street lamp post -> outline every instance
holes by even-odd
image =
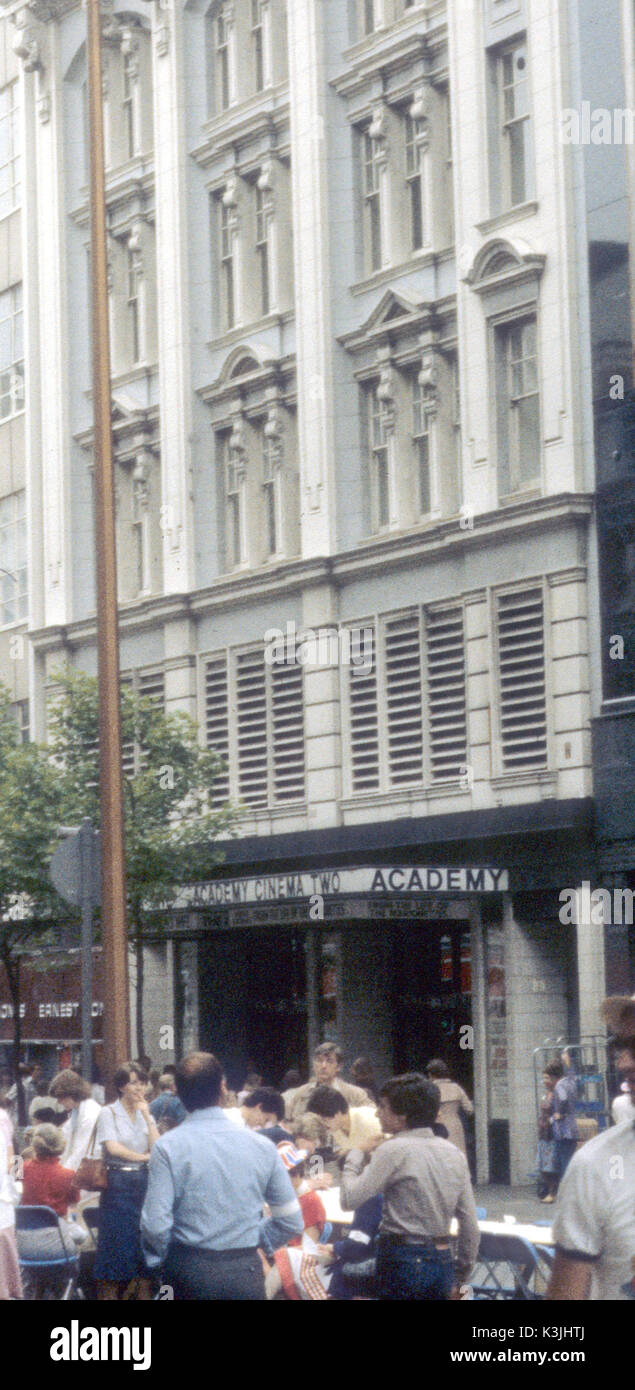
[[[128,956],[123,812],[116,558],[108,309],[100,0],[87,0],[87,44],[89,109],[92,338],[96,536],[98,671],[99,691],[101,845],[102,851],[102,931],[104,974],[104,1055],[106,1078],[129,1054]]]

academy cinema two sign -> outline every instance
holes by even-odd
[[[435,893],[480,893],[509,891],[508,870],[488,867],[383,866],[330,870],[308,870],[290,873],[216,880],[179,887],[169,906],[178,908],[233,905],[309,899],[315,895],[330,898],[358,895],[380,897]]]

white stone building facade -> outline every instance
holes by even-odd
[[[176,944],[157,950],[187,1005],[181,1039],[213,1044],[212,976],[234,1002],[235,1067],[270,1047],[273,1014],[285,1019],[279,1071],[304,1057],[302,1037],[337,1034],[349,1053],[370,1053],[379,1071],[422,1064],[443,1047],[476,1094],[478,1172],[506,1172],[521,1181],[533,1167],[533,1051],[545,1038],[596,1033],[603,986],[603,940],[559,924],[558,890],[583,879],[591,848],[591,707],[597,601],[593,564],[594,439],[586,408],[590,353],[575,215],[575,159],[561,138],[561,109],[575,106],[576,20],[559,0],[118,0],[103,7],[110,314],[122,674],[171,710],[186,709],[228,761],[219,794],[242,803],[239,849],[228,846],[226,876],[365,865],[495,865],[507,890],[398,894],[385,915],[354,894],[314,926],[305,901],[227,932],[223,908],[172,918]],[[25,581],[2,578],[0,664],[33,737],[46,737],[46,697],[61,661],[95,671],[89,298],[85,14],[76,0],[4,1],[0,8],[0,120],[9,131],[0,167],[0,510],[4,567]],[[365,666],[266,663],[266,632],[364,628],[373,656]],[[278,1006],[267,960],[279,950],[285,981]],[[463,1020],[474,1026],[474,1049],[458,1049]],[[410,961],[421,982],[404,1005]]]

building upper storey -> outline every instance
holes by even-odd
[[[561,112],[568,104],[567,30],[551,0],[473,0],[411,4],[403,0],[236,0],[232,3],[119,1],[102,7],[110,320],[121,600],[125,604],[161,602],[162,596],[209,589],[338,555],[375,567],[407,552],[424,566],[446,545],[484,543],[493,531],[556,524],[563,498],[593,490],[590,442],[577,406],[587,368],[572,255],[571,162],[561,138]],[[89,332],[89,232],[85,13],[69,0],[1,6],[20,69],[4,87],[23,168],[10,164],[9,196],[22,205],[19,279],[9,286],[13,316],[24,311],[24,363],[9,363],[8,410],[29,402],[25,447],[33,515],[33,628],[85,621],[94,608],[92,553],[92,437]]]

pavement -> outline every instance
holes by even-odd
[[[537,1196],[535,1185],[512,1187],[494,1184],[474,1187],[476,1205],[486,1209],[488,1219],[498,1220],[509,1214],[514,1215],[519,1222],[532,1223],[536,1221],[546,1221],[552,1219],[556,1204],[543,1204]]]

